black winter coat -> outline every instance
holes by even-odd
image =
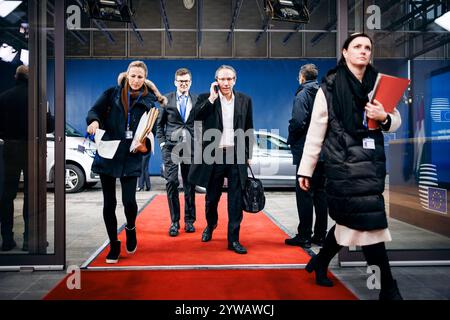
[[[300,162],[304,147],[307,132],[309,127],[315,96],[319,88],[317,81],[313,80],[309,80],[302,84],[301,88],[296,95],[293,103],[292,118],[289,122],[289,126],[288,129],[289,133],[287,142],[290,146],[293,157],[293,164],[297,166]]]
[[[238,145],[239,141],[234,136],[234,151],[237,156],[241,150],[244,150],[244,159],[243,163],[237,165],[239,173],[239,179],[243,190],[248,176],[247,169],[247,162],[251,158],[254,141],[253,128],[253,120],[252,101],[250,97],[242,93],[233,91],[235,96],[234,115],[234,131],[241,129],[244,132],[251,135],[245,141],[244,145]],[[199,96],[195,107],[193,108],[195,120],[202,121],[202,138],[209,129],[218,129],[222,134],[223,130],[223,122],[221,104],[219,96],[212,105],[208,99],[210,93],[206,93]],[[188,179],[192,184],[207,187],[213,171],[214,166],[205,162],[203,158],[201,163],[198,164],[194,154],[194,164],[191,166]],[[219,141],[202,140],[201,137],[194,136],[195,141],[201,140],[201,155],[210,153],[205,150],[215,144],[218,146],[221,137],[218,137]],[[213,156],[215,156],[217,148],[213,148]],[[197,148],[197,142],[195,142],[195,148]]]
[[[141,164],[143,153],[131,153],[129,149],[131,145],[132,139],[126,139],[125,134],[127,123],[124,108],[121,101],[121,95],[123,83],[119,86],[110,88],[103,93],[98,99],[88,113],[86,121],[88,125],[94,121],[98,121],[101,129],[105,129],[105,133],[102,139],[104,141],[121,140],[115,155],[112,159],[105,159],[96,153],[92,167],[92,171],[99,174],[103,174],[117,178],[130,176],[137,177],[141,175]],[[157,100],[156,96],[152,92],[148,87],[148,93],[145,97],[141,97],[138,102],[133,105],[130,112],[130,128],[133,132],[133,137],[138,125],[141,117],[144,113],[154,107]],[[150,152],[151,145],[148,138],[146,140],[148,152]]]
[[[382,194],[384,190],[386,171],[383,134],[381,130],[369,130],[368,137],[375,140],[375,149],[364,149],[362,139],[365,137],[355,137],[346,132],[334,113],[332,98],[332,88],[334,84],[334,75],[330,75],[321,86],[327,100],[328,110],[328,129],[322,150],[325,163],[326,189],[330,217],[334,219],[337,223],[353,229],[366,231],[387,228],[387,222],[384,199]]]

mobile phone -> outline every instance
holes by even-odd
[[[219,91],[219,86],[218,85],[214,85],[214,90],[217,94]]]

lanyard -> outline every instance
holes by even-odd
[[[127,131],[131,130],[130,129],[130,124],[131,112],[131,108],[138,102],[142,95],[142,90],[139,94],[137,98],[134,102],[132,106],[131,104],[131,100],[130,93],[129,90],[127,94],[128,96],[128,106],[129,106],[128,110],[127,127]]]

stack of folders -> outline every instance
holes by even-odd
[[[150,111],[143,114],[136,130],[134,138],[130,147],[130,152],[143,152],[143,153],[147,152],[146,139],[151,133],[158,116],[159,112],[158,108],[151,108]]]

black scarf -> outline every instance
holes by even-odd
[[[335,83],[333,91],[333,106],[336,116],[341,122],[345,130],[353,136],[358,137],[367,136],[368,130],[363,123],[363,117],[366,103],[368,102],[368,93],[373,89],[378,72],[369,64],[366,68],[362,82],[357,79],[354,74],[350,71],[345,63],[341,63],[336,68],[336,74]]]

